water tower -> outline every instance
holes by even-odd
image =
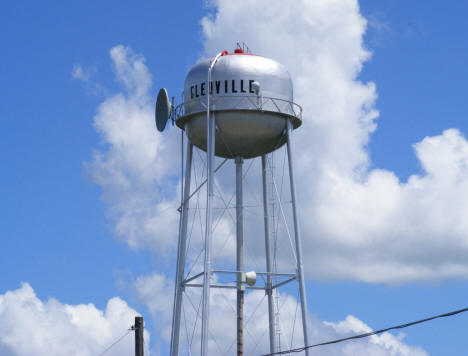
[[[232,54],[224,51],[211,58],[200,61],[187,73],[181,104],[177,106],[171,102],[165,89],[159,91],[156,106],[156,124],[159,131],[163,131],[169,118],[183,131],[188,139],[186,151],[185,170],[181,196],[179,235],[171,342],[171,356],[178,356],[183,292],[188,287],[202,287],[201,305],[201,336],[200,355],[206,356],[208,352],[210,309],[210,289],[215,288],[231,288],[237,290],[237,355],[243,355],[243,316],[244,294],[246,289],[263,289],[268,298],[269,334],[270,352],[278,351],[274,333],[275,329],[273,291],[289,282],[298,281],[302,320],[303,343],[308,346],[307,317],[307,305],[303,269],[300,231],[297,216],[291,132],[302,124],[302,108],[293,102],[293,84],[286,67],[271,59],[250,53],[246,45],[238,45]],[[288,164],[293,226],[295,267],[291,273],[278,273],[273,271],[270,240],[269,196],[267,192],[266,158],[268,154],[279,148],[286,144]],[[215,156],[229,160],[234,160],[236,169],[235,195],[236,199],[236,261],[235,268],[214,269],[211,260],[213,220],[214,175],[218,168],[214,164]],[[243,161],[261,156],[263,193],[263,212],[265,251],[265,271],[248,272],[244,268]],[[191,276],[186,275],[187,234],[190,200],[202,185],[206,185],[206,202],[203,243],[204,260],[201,272]],[[206,152],[206,180],[191,191],[192,166],[194,146]],[[225,285],[217,283],[214,276],[219,274],[230,275],[236,280],[235,284]],[[262,276],[264,286],[255,285],[257,276]],[[272,283],[277,276],[285,278],[281,283]]]

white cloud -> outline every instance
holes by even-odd
[[[107,92],[105,88],[93,80],[92,79],[93,74],[97,71],[95,67],[85,67],[80,64],[75,64],[73,68],[72,75],[73,80],[79,80],[85,83],[87,89],[88,95],[103,96],[107,95]]]
[[[286,9],[281,1],[241,1],[213,0],[215,14],[202,19],[205,39],[204,44],[207,55],[215,53],[240,40],[245,41],[253,51],[277,59],[290,70],[295,86],[295,99],[304,109],[304,124],[294,135],[296,152],[296,169],[299,192],[299,206],[303,232],[306,268],[309,277],[320,279],[350,279],[374,282],[396,282],[463,277],[468,277],[468,265],[463,256],[467,255],[468,231],[465,216],[468,208],[467,179],[468,143],[461,133],[454,129],[445,131],[439,136],[425,138],[414,146],[416,154],[422,165],[423,173],[412,176],[405,184],[392,172],[380,169],[369,169],[370,162],[367,147],[371,133],[375,130],[378,113],[375,108],[377,95],[374,83],[361,83],[357,77],[364,63],[371,56],[362,43],[367,21],[360,15],[357,1],[350,0],[332,1],[292,1]]]
[[[101,353],[112,343],[122,336],[130,326],[134,324],[134,318],[139,314],[118,297],[108,300],[105,310],[99,310],[92,304],[68,305],[52,298],[43,301],[38,298],[29,284],[23,283],[21,288],[0,295],[0,351],[3,356],[58,355],[94,356]],[[132,335],[128,335],[109,350],[106,355],[127,355],[134,350],[134,339]],[[145,330],[145,343],[149,344],[149,333]]]
[[[175,129],[165,133],[166,137],[156,132],[154,120],[154,98],[150,97],[151,76],[145,64],[143,56],[135,55],[128,47],[116,46],[110,52],[118,81],[124,85],[125,92],[110,96],[99,106],[94,121],[94,126],[102,138],[102,148],[94,151],[92,161],[85,164],[87,171],[102,189],[104,202],[109,205],[109,217],[115,225],[116,234],[133,247],[149,247],[163,251],[168,247],[174,247],[173,237],[177,230],[178,223],[176,181],[178,150]]]
[[[72,78],[74,79],[81,80],[85,82],[87,82],[90,80],[91,74],[91,69],[89,68],[85,68],[80,64],[75,64],[72,73]]]
[[[159,320],[155,325],[161,337],[167,341],[170,340],[170,327],[172,319],[173,293],[174,284],[173,281],[160,274],[155,273],[145,276],[140,276],[135,280],[134,285],[139,297],[144,303],[146,305],[154,320]]]
[[[296,101],[304,107],[304,125],[294,133],[299,201],[307,277],[317,279],[333,280],[340,279],[390,283],[462,277],[468,278],[468,242],[466,216],[468,205],[467,175],[468,143],[461,133],[454,129],[444,131],[440,136],[427,137],[413,147],[423,169],[403,183],[392,171],[371,168],[367,145],[376,125],[376,88],[374,83],[361,83],[357,77],[370,54],[363,43],[366,24],[356,0],[311,1],[295,1],[285,7],[282,1],[213,0],[213,14],[202,19],[205,53],[211,55],[223,49],[230,49],[239,40],[245,41],[253,51],[276,59],[289,69],[294,80]],[[86,164],[88,171],[103,191],[103,200],[109,205],[109,216],[115,224],[117,235],[133,247],[149,247],[160,257],[167,257],[167,251],[175,248],[178,224],[178,172],[179,166],[178,129],[172,129],[160,134],[155,131],[153,118],[154,98],[150,94],[151,76],[141,55],[135,55],[129,48],[118,46],[110,51],[118,81],[123,84],[124,92],[108,97],[98,108],[94,124],[102,138],[103,146],[94,152],[92,161]],[[221,235],[231,237],[227,244],[232,247],[232,223],[226,214],[219,225]],[[248,240],[251,256],[262,252],[262,239]],[[257,230],[251,236],[261,236],[262,223],[251,223]],[[233,172],[222,172],[223,178]]]
[[[232,355],[236,353],[235,335],[236,317],[235,313],[236,297],[235,291],[228,291],[224,289],[212,289],[210,313],[210,354],[219,354]],[[389,333],[384,333],[378,336],[327,346],[312,349],[311,355],[323,355],[325,351],[328,356],[352,356],[356,355],[399,356],[427,356],[426,352],[419,347],[411,346],[404,343],[402,334],[396,337]],[[166,342],[170,342],[173,283],[163,275],[155,273],[150,275],[139,277],[135,283],[135,287],[151,312],[154,320],[158,320],[158,330]],[[255,355],[268,353],[269,348],[268,337],[268,325],[267,299],[262,291],[246,293],[244,312],[245,327],[244,334],[244,354]],[[200,344],[200,319],[196,324],[196,311],[199,306],[201,293],[200,288],[186,288],[184,295],[184,301],[180,340],[180,354],[198,355]],[[345,320],[337,322],[322,321],[311,315],[310,320],[310,343],[317,343],[368,332],[373,331],[365,323],[353,316],[348,316]],[[287,294],[281,294],[280,302],[281,350],[301,346],[302,332],[300,317],[300,313],[297,309],[297,302],[295,298]],[[294,329],[294,338],[291,337]]]
[[[151,86],[152,79],[147,67],[146,66],[144,57],[133,53],[130,48],[120,45],[111,49],[110,56],[114,66],[118,80],[124,84],[125,88],[130,94],[136,98],[145,99]]]

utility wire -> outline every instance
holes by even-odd
[[[386,332],[390,330],[406,328],[407,327],[418,324],[433,320],[439,318],[447,317],[462,313],[468,311],[468,308],[465,308],[458,310],[447,313],[434,316],[430,317],[420,320],[407,323],[378,330],[366,333],[344,338],[334,340],[316,344],[293,349],[276,352],[262,355],[263,356],[279,355],[283,354],[296,353],[304,351],[307,349],[316,347],[321,346],[339,343],[345,341],[363,338],[375,335]]]
[[[129,328],[125,334],[124,334],[119,338],[115,341],[102,352],[98,355],[101,356],[105,354],[108,351],[115,345],[127,336],[130,332],[135,330],[133,325],[130,329]]]

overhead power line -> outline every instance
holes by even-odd
[[[434,316],[430,317],[420,320],[407,323],[378,330],[366,333],[344,338],[334,340],[311,345],[293,349],[280,351],[273,353],[265,354],[261,356],[279,355],[283,354],[296,353],[304,351],[311,348],[338,343],[350,340],[358,339],[367,337],[383,333],[392,330],[397,329],[401,329],[418,324],[430,321],[435,319],[452,316],[458,314],[468,311],[468,308],[465,308],[458,310],[447,313]]]
[[[131,328],[127,330],[127,332],[120,337],[109,346],[103,351],[98,355],[101,356],[105,354],[107,352],[114,346],[128,335],[130,332],[135,330],[133,325]]]

